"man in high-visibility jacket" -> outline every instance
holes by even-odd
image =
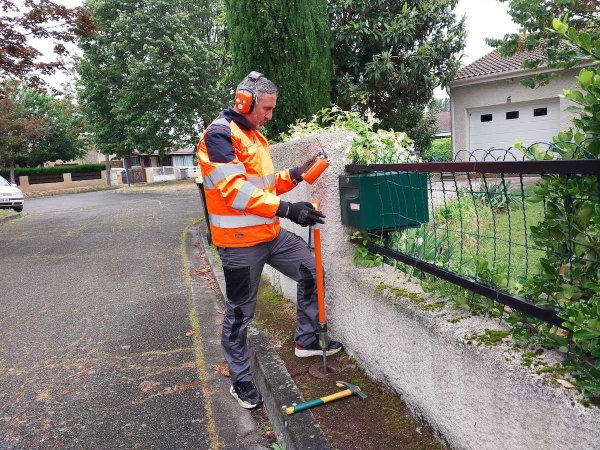
[[[234,108],[224,110],[203,134],[197,148],[198,159],[202,170],[212,241],[217,246],[222,263],[226,282],[226,305],[221,340],[232,383],[230,391],[242,407],[249,409],[257,407],[263,401],[253,382],[246,340],[247,327],[255,312],[259,282],[264,264],[268,264],[297,282],[297,328],[295,333],[296,355],[300,357],[323,355],[315,334],[318,324],[315,259],[302,239],[296,235],[280,228],[279,218],[286,218],[302,226],[324,223],[324,215],[307,202],[289,203],[280,199],[279,195],[291,190],[302,180],[303,166],[275,172],[267,140],[260,132],[263,125],[272,118],[278,92],[274,84],[258,72],[252,72],[238,85]],[[335,353],[343,347],[339,342],[332,340],[327,350],[328,355]]]

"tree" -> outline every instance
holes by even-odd
[[[309,118],[320,109],[330,105],[331,69],[330,31],[327,16],[326,0],[305,0],[300,2],[288,0],[225,0],[228,28],[230,35],[230,49],[232,56],[232,76],[235,83],[240,82],[251,70],[256,70],[264,74],[279,87],[279,93],[276,114],[266,128],[273,133],[283,133],[297,120]]]
[[[530,51],[541,48],[548,60],[548,66],[552,68],[571,68],[590,56],[578,52],[557,34],[552,31],[552,20],[557,17],[568,17],[570,27],[576,32],[586,32],[592,38],[597,38],[600,34],[600,2],[596,0],[543,1],[535,0],[498,0],[504,3],[509,3],[509,12],[514,22],[520,25],[520,33],[506,34],[502,39],[487,39],[486,42],[497,49],[501,56],[508,57],[524,51]],[[522,82],[527,86],[532,87],[545,84],[550,80],[551,74],[546,73],[536,75]],[[523,62],[522,67],[526,69],[533,69],[539,67],[543,60],[533,56]]]
[[[450,101],[449,96],[441,99],[437,98],[432,98],[427,107],[428,113],[431,115],[435,115],[441,112],[450,112]]]
[[[351,109],[363,112],[370,110],[381,120],[380,128],[391,128],[408,132],[415,126],[423,127],[423,110],[432,98],[434,89],[440,85],[445,86],[453,77],[459,66],[459,56],[465,44],[465,32],[464,19],[457,20],[452,11],[458,0],[413,0],[402,2],[391,0],[329,0],[333,41],[332,45],[334,62],[333,101],[344,109]],[[423,146],[416,142],[416,147]]]
[[[427,112],[425,107],[408,107],[400,112],[396,115],[393,122],[387,121],[386,128],[390,128],[396,130],[400,130],[407,133],[414,142],[414,147],[417,152],[422,153],[431,147],[437,128],[436,119]]]
[[[0,17],[0,79],[15,78],[33,85],[43,84],[40,75],[53,73],[55,69],[62,67],[60,59],[48,62],[41,62],[36,60],[41,54],[31,43],[27,38],[48,38],[54,40],[54,52],[59,57],[63,57],[68,53],[64,43],[73,41],[79,36],[88,36],[94,33],[95,27],[87,10],[83,8],[68,8],[48,0],[25,0],[21,2],[24,6],[18,6],[16,1],[6,0],[0,0],[0,9],[2,13]]]
[[[104,153],[127,157],[135,150],[145,153],[160,152],[196,141],[203,124],[213,119],[223,101],[225,90],[220,80],[227,71],[227,63],[223,56],[217,19],[219,15],[216,1],[168,0],[90,0],[86,3],[98,27],[98,33],[80,40],[83,55],[76,65],[80,77],[80,100],[96,146]]]
[[[22,94],[23,104],[31,117],[44,117],[46,125],[43,133],[31,142],[29,149],[25,156],[17,159],[19,165],[31,167],[39,166],[46,162],[59,160],[68,161],[84,156],[90,146],[85,138],[83,118],[77,106],[72,103],[69,99],[59,98],[48,94],[42,93],[30,88],[22,88]]]
[[[46,116],[33,114],[27,107],[23,90],[19,88],[18,83],[10,81],[2,83],[1,88],[2,96],[0,100],[0,163],[9,166],[11,183],[15,183],[15,161],[20,158],[26,158],[31,146],[32,141],[44,135],[48,129]]]
[[[32,88],[21,86],[17,81],[10,81],[2,84],[0,88],[4,95],[0,102],[0,118],[2,122],[0,126],[0,163],[8,165],[13,169],[15,165],[31,167],[39,166],[46,162],[60,160],[67,161],[81,157],[86,153],[88,147],[83,132],[83,120],[76,106],[71,103],[68,99],[64,99],[40,92]]]

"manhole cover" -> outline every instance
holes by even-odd
[[[331,361],[327,360],[327,373],[324,372],[324,367],[323,362],[321,359],[319,362],[314,364],[309,367],[309,374],[316,378],[323,379],[331,378],[335,374],[339,371],[339,366],[338,362],[334,360]]]

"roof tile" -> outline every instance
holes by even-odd
[[[543,48],[539,47],[530,51],[523,51],[507,58],[502,57],[495,50],[470,64],[460,69],[453,80],[458,80],[483,76],[522,69],[522,65],[525,60],[536,59],[541,62],[541,66],[547,66],[547,57],[544,52]]]

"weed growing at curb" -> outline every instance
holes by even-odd
[[[420,309],[426,311],[439,311],[445,306],[446,302],[441,301],[430,303],[423,297],[418,294],[411,292],[401,288],[380,283],[376,288],[376,292],[381,293],[387,291],[393,295],[394,300],[403,299],[408,299],[409,301]]]
[[[475,341],[477,341],[477,345],[494,346],[499,345],[505,338],[509,336],[510,331],[493,330],[489,329],[485,329],[484,333],[474,333],[471,335],[466,337],[468,345]]]

